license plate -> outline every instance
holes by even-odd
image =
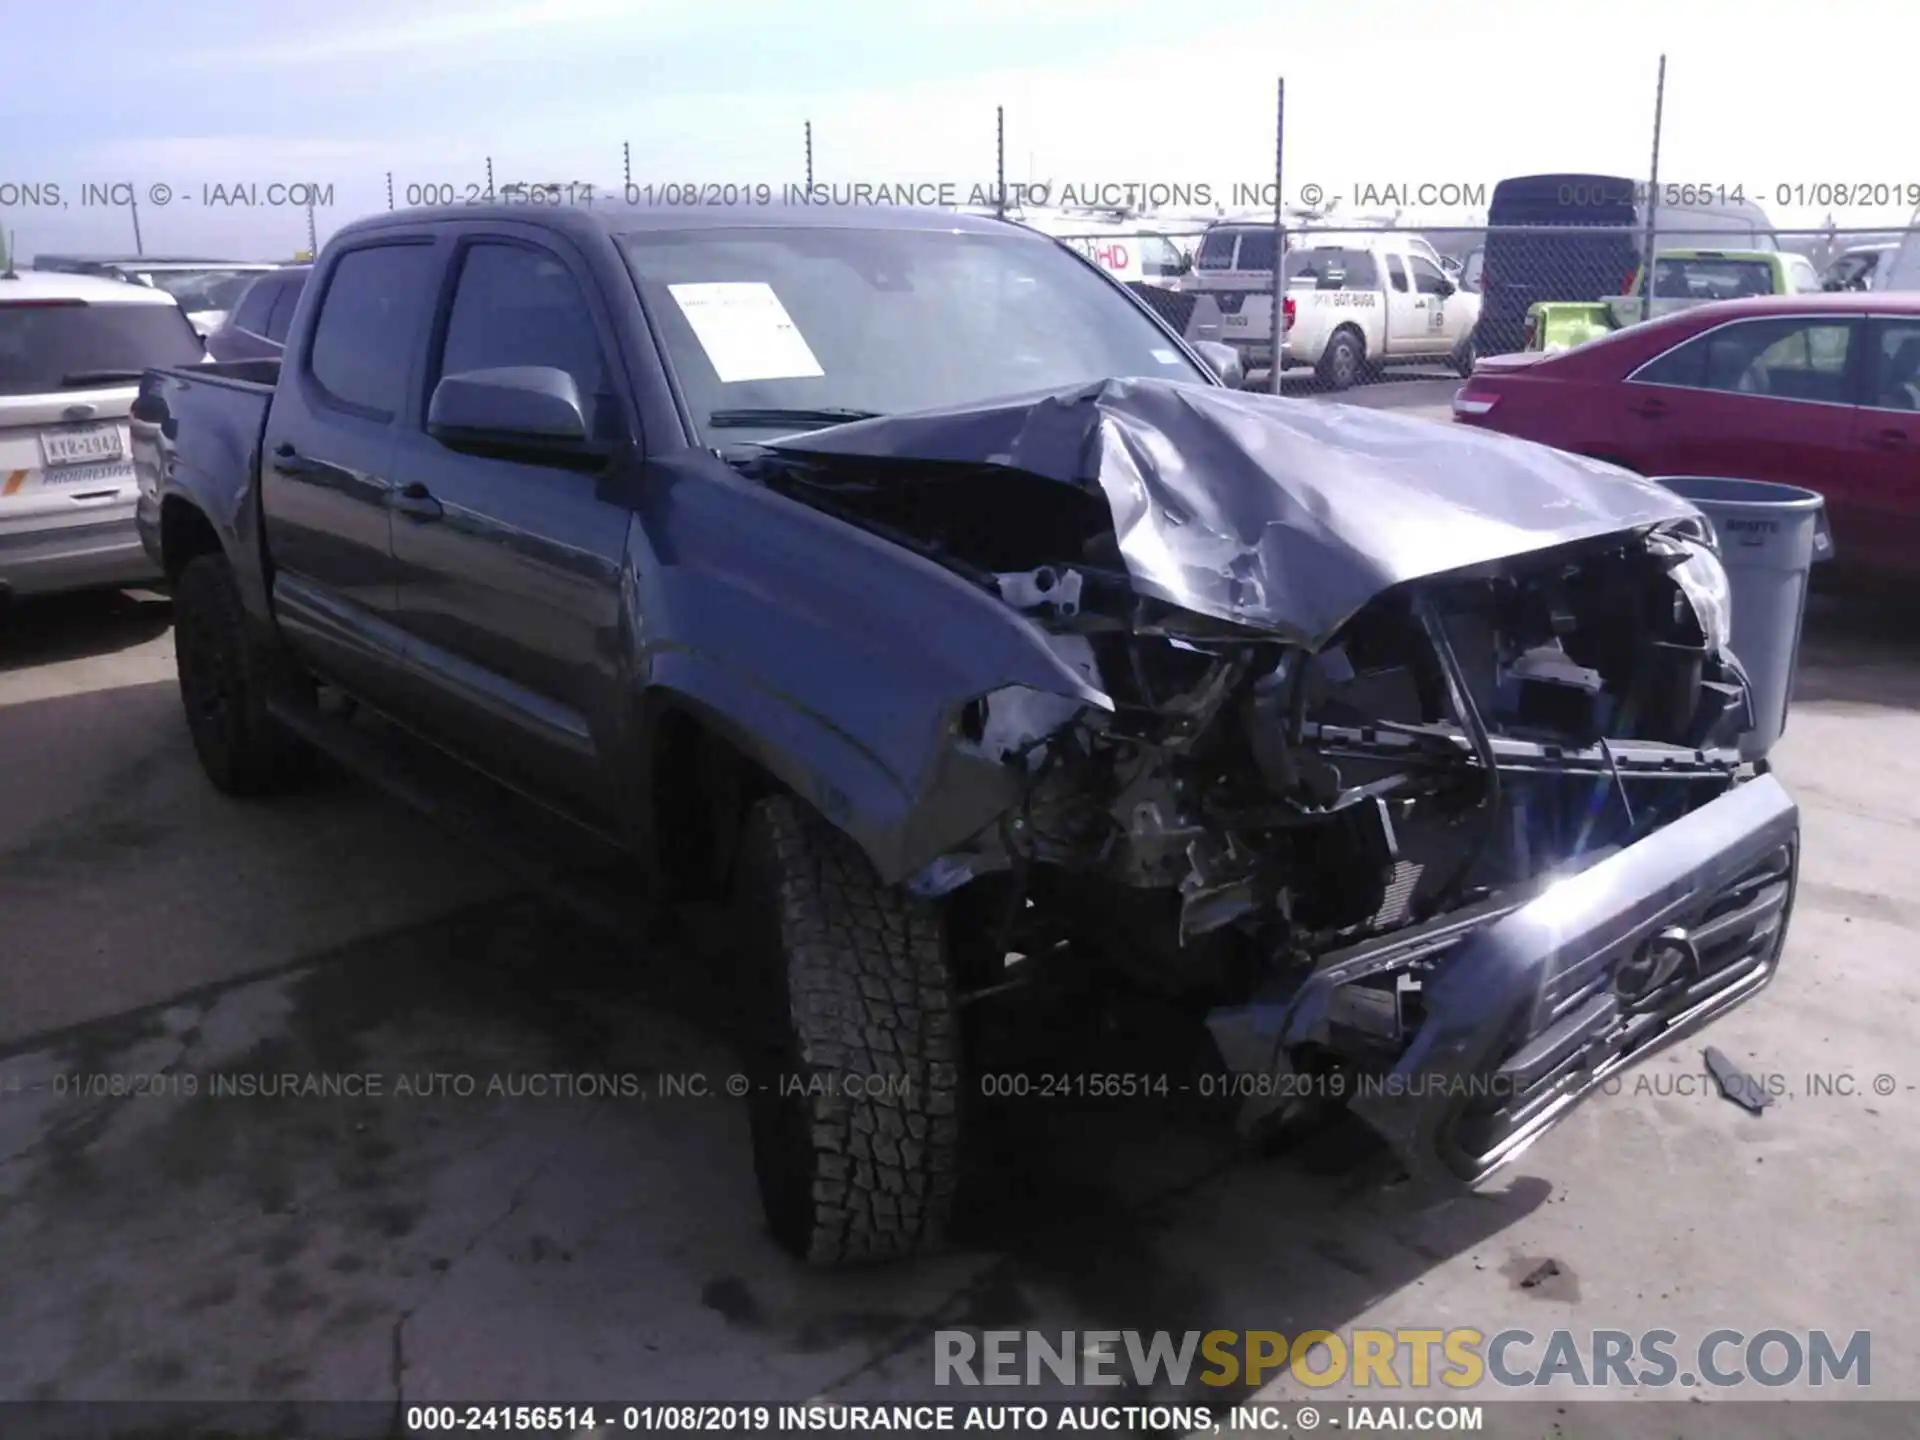
[[[1249,317],[1243,314],[1237,314],[1223,317],[1222,323],[1225,328],[1247,328],[1249,324]]]
[[[124,452],[121,433],[116,425],[79,426],[58,430],[43,430],[39,437],[44,466],[48,468],[122,459]]]

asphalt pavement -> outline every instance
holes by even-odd
[[[657,1399],[925,1396],[935,1329],[1531,1328],[1872,1330],[1874,1397],[1920,1399],[1910,1328],[1920,1251],[1911,1178],[1920,1167],[1915,931],[1920,929],[1920,679],[1911,607],[1817,604],[1779,770],[1803,806],[1806,866],[1781,977],[1708,1037],[1782,1096],[1753,1116],[1703,1083],[1698,1045],[1651,1062],[1621,1093],[1593,1098],[1483,1192],[1434,1209],[1412,1209],[1356,1171],[1337,1134],[1279,1154],[1250,1153],[1212,1111],[1185,1103],[1009,1102],[983,1110],[983,1183],[960,1249],[927,1264],[826,1276],[790,1264],[761,1229],[742,1104],[726,1092],[737,1064],[714,1022],[702,956],[662,947],[636,955],[572,925],[425,823],[344,779],[291,801],[247,805],[216,796],[201,778],[178,711],[166,601],[121,595],[22,606],[0,618],[0,1327],[0,1398],[551,1399],[591,1393]],[[1126,1070],[1177,1065],[1149,1026],[1058,1037],[1072,1063]],[[1446,381],[1357,389],[1356,402],[1445,406]],[[1795,1434],[1790,1406],[1749,1433]],[[1585,1398],[1558,1379],[1542,1395]]]

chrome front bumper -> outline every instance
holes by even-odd
[[[1415,1181],[1471,1186],[1516,1157],[1604,1081],[1750,997],[1771,979],[1783,950],[1797,878],[1799,845],[1798,806],[1773,776],[1761,774],[1654,834],[1530,895],[1455,914],[1327,958],[1306,982],[1212,1014],[1208,1024],[1230,1072],[1285,1075],[1299,1056],[1318,1050],[1337,1052],[1343,989],[1430,961],[1421,993],[1422,1018],[1410,1044],[1388,1074],[1367,1074],[1350,1090],[1349,1107],[1389,1144]]]

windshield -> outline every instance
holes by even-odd
[[[174,297],[187,312],[230,310],[248,285],[263,272],[252,270],[209,269],[139,272],[149,283]]]
[[[159,303],[86,304],[79,302],[0,302],[0,395],[40,395],[81,388],[134,384],[144,369],[196,363],[204,357],[204,348],[179,308]]]
[[[1655,265],[1654,292],[1656,298],[1698,301],[1711,301],[1775,294],[1775,273],[1772,264],[1766,261],[1698,258],[1658,258]]]
[[[621,238],[647,310],[701,436],[718,429],[710,417],[721,411],[851,411],[887,414],[972,404],[997,397],[1072,387],[1110,378],[1154,377],[1205,382],[1209,379],[1125,293],[1054,241],[1035,236],[807,226],[637,233]],[[749,425],[735,414],[716,441],[767,439],[827,421],[771,416]]]

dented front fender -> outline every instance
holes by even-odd
[[[1020,686],[1107,711],[1113,702],[1050,648],[1045,632],[994,596],[936,563],[743,477],[709,452],[690,451],[651,465],[636,496],[627,621],[636,642],[636,683],[651,702],[678,697],[859,844],[885,881],[898,883],[991,824],[1020,798],[1021,772],[965,749],[956,724],[967,703],[1004,687]]]

